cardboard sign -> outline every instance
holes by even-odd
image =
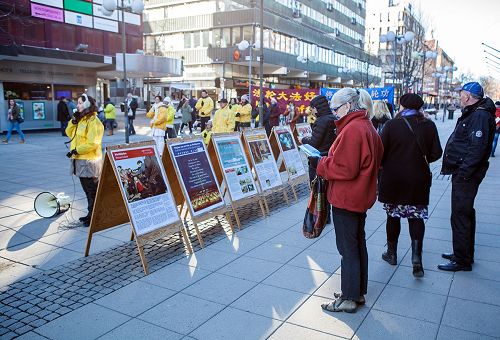
[[[180,183],[188,205],[193,217],[201,215],[205,213],[225,206],[219,186],[217,182],[215,174],[202,139],[187,139],[186,141],[178,140],[168,143],[169,152],[172,158],[174,165],[179,176]]]
[[[305,175],[306,173],[303,163],[291,131],[289,126],[281,126],[277,127],[274,127],[273,130],[278,145],[285,165],[286,170],[290,179],[294,179],[299,177]]]
[[[270,190],[283,185],[283,184],[270,144],[265,130],[258,129],[256,130],[248,130],[244,132],[244,136],[249,152],[251,158],[260,184],[263,191]]]
[[[234,133],[227,135],[213,135],[212,138],[217,154],[220,166],[232,201],[236,201],[257,195],[257,187],[252,174],[250,166],[246,158],[245,154],[239,133]]]

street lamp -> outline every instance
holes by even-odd
[[[393,73],[393,84],[395,87],[396,73],[396,69],[397,49],[397,44],[404,44],[404,43],[412,41],[414,39],[415,35],[412,31],[408,31],[403,34],[399,35],[398,35],[392,31],[388,31],[386,34],[380,35],[379,41],[384,43],[391,42],[393,43],[394,54]]]
[[[422,98],[423,96],[424,91],[424,87],[425,81],[424,83],[425,75],[425,65],[426,59],[436,59],[437,57],[437,51],[428,50],[427,51],[417,52],[418,51],[413,52],[413,58],[421,58],[423,59],[422,66],[422,75],[421,79],[422,79],[421,92]]]
[[[239,50],[243,51],[249,48],[250,48],[249,53],[249,67],[248,71],[249,91],[249,97],[251,100],[252,92],[252,82],[251,78],[252,72],[251,73],[252,68],[253,50],[255,49],[257,50],[261,48],[261,45],[259,41],[252,43],[253,37],[252,37],[250,43],[246,40],[242,40],[241,42],[236,45]]]
[[[446,74],[444,73],[436,72],[431,73],[432,77],[436,78],[438,82],[437,90],[438,102],[438,111],[442,104],[442,92],[440,96],[440,83],[443,84],[445,80],[446,76]],[[442,71],[442,69],[441,67],[437,67],[436,70],[438,71]],[[440,82],[441,78],[444,81]],[[444,109],[443,111],[443,118],[444,116]],[[436,114],[436,121],[437,119],[437,112]],[[444,122],[444,117],[443,120]]]
[[[453,78],[453,72],[457,70],[457,67],[455,66],[444,66],[442,69],[444,78],[443,85],[443,90],[442,97],[445,97],[445,91],[444,84],[446,83],[447,79],[448,72],[451,72],[451,81]],[[444,99],[443,101],[443,123],[445,119],[445,114]]]
[[[134,0],[128,3],[130,4],[125,6],[125,0],[121,0],[121,6],[116,5],[118,0],[104,0],[101,9],[101,11],[104,15],[109,16],[113,15],[114,11],[117,10],[122,11],[121,15],[122,27],[122,54],[123,60],[124,98],[124,104],[127,100],[127,83],[126,60],[126,36],[125,29],[126,31],[125,16],[125,12],[140,14],[142,14],[144,8],[144,4],[142,0]],[[129,121],[128,112],[125,112],[125,143],[129,143]]]

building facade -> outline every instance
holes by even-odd
[[[365,0],[330,1],[326,0],[264,0],[263,39],[260,43],[260,1],[196,0],[147,0],[144,18],[145,50],[146,54],[161,55],[184,59],[184,74],[182,79],[164,79],[156,81],[174,81],[182,83],[171,85],[186,89],[209,89],[212,95],[231,97],[247,93],[249,85],[258,85],[260,45],[264,50],[264,87],[287,88],[293,86],[312,87],[339,87],[347,85],[364,85],[375,84],[380,81],[380,66],[377,58],[363,51],[365,16]],[[237,45],[245,39],[251,47],[241,51]]]

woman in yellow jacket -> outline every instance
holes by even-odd
[[[71,137],[70,146],[70,151],[67,155],[71,160],[71,170],[72,174],[79,178],[83,189],[87,197],[88,209],[88,215],[79,219],[85,226],[89,226],[92,214],[97,188],[98,181],[102,168],[102,141],[104,130],[102,123],[97,117],[97,108],[94,99],[86,94],[82,94],[78,99],[77,110],[68,125],[65,131],[67,136]]]
[[[243,95],[241,98],[241,103],[240,101],[241,106],[238,110],[235,117],[239,117],[239,125],[240,129],[245,128],[249,128],[251,125],[251,121],[252,107],[250,103],[250,100],[248,95]]]
[[[152,130],[151,131],[152,136],[155,141],[160,157],[162,156],[164,148],[165,143],[164,139],[167,119],[167,106],[162,103],[162,96],[155,96],[155,102],[151,108],[151,110],[146,114],[147,118],[151,119],[150,125]]]
[[[175,110],[172,104],[170,97],[166,97],[163,99],[163,103],[166,107],[166,134],[164,138],[165,140],[168,138],[176,138],[177,136],[174,125],[175,114]]]
[[[107,135],[109,136],[113,135],[113,128],[116,118],[116,111],[115,106],[111,102],[109,98],[106,98],[104,102],[104,111],[105,117],[106,127],[108,131]]]
[[[235,117],[234,120],[235,122],[234,131],[239,131],[239,125],[240,121],[239,117],[236,117],[236,114],[240,106],[237,102],[237,98],[231,98],[231,99],[228,106],[233,112]]]
[[[234,121],[235,116],[232,110],[228,106],[228,100],[224,99],[219,100],[220,109],[215,112],[214,117],[212,121],[213,122],[212,133],[223,133],[230,132],[234,131],[235,122]]]

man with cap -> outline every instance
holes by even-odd
[[[204,131],[205,129],[206,124],[211,117],[212,111],[214,107],[214,103],[212,99],[208,96],[208,94],[206,90],[202,90],[201,93],[201,98],[199,98],[195,106],[196,109],[198,110],[201,124],[201,131]]]
[[[451,213],[451,218],[453,253],[442,253],[443,258],[451,260],[447,263],[438,265],[439,269],[447,271],[470,271],[474,258],[474,250],[476,223],[474,202],[479,186],[486,174],[489,164],[488,160],[490,155],[495,128],[495,106],[492,100],[484,96],[483,86],[476,82],[470,82],[457,89],[460,93],[460,104],[462,108],[462,115],[457,121],[455,129],[449,138],[445,148],[441,173],[447,175],[452,174]]]
[[[227,99],[223,99],[219,100],[220,109],[215,112],[214,117],[212,121],[213,125],[212,128],[212,132],[215,133],[233,132],[235,124],[234,116],[234,112],[229,108]]]

